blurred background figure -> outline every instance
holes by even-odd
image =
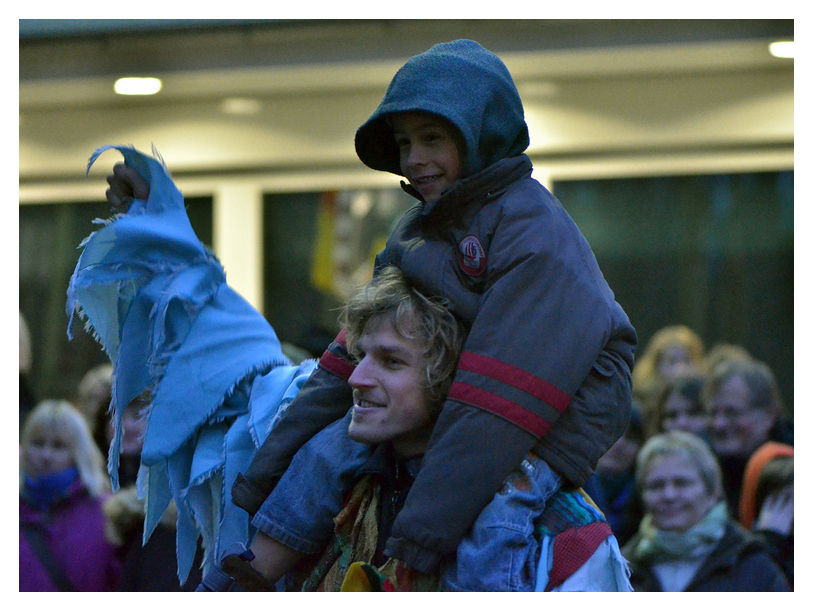
[[[769,441],[752,455],[746,467],[740,499],[740,522],[745,528],[750,530],[762,539],[771,555],[784,571],[792,590],[794,581],[794,450],[791,446]]]
[[[727,592],[760,591],[789,591],[789,585],[782,571],[765,550],[762,543],[729,516],[722,492],[721,474],[716,458],[706,442],[694,435],[680,430],[652,437],[645,443],[638,456],[636,474],[645,512],[637,534],[625,546],[623,552],[630,563],[632,585],[636,591],[704,591]]]
[[[648,422],[652,419],[653,405],[664,384],[680,375],[699,372],[702,367],[705,349],[703,342],[697,333],[685,325],[674,325],[661,328],[650,339],[640,357],[636,361],[632,374],[633,396],[641,406],[645,430],[650,430],[651,426]]]
[[[705,377],[698,373],[680,375],[665,383],[655,402],[651,420],[649,422],[651,428],[647,433],[647,438],[659,433],[675,430],[683,430],[707,439],[709,421],[702,399],[702,391],[705,381]]]
[[[122,435],[119,459],[119,481],[121,488],[104,502],[103,509],[106,519],[106,535],[108,540],[118,548],[122,566],[122,577],[117,587],[118,591],[145,591],[154,592],[193,591],[202,578],[200,567],[202,559],[202,549],[198,549],[198,556],[184,585],[179,584],[175,543],[177,510],[172,502],[144,545],[143,541],[145,513],[144,501],[138,498],[136,485],[151,399],[150,393],[146,391],[128,404],[122,415]],[[107,408],[97,411],[97,441],[106,456],[113,438],[113,426]]]
[[[753,358],[749,351],[742,346],[726,343],[717,343],[706,353],[703,364],[703,369],[707,375],[719,365],[724,362],[733,360],[740,361],[747,361]]]
[[[767,441],[775,441],[793,446],[793,425],[785,413],[784,407],[774,375],[768,366],[760,361],[752,360],[728,360],[721,363],[710,373],[703,391],[703,400],[709,416],[709,439],[722,467],[723,486],[730,510],[735,517],[739,510],[739,497],[746,465],[752,454]]]
[[[116,548],[105,540],[102,503],[109,491],[109,480],[104,468],[104,459],[92,439],[87,425],[81,414],[66,401],[43,401],[31,412],[23,428],[21,443],[20,478],[19,591],[110,591],[115,589],[120,576],[121,566],[116,554]]]
[[[75,404],[77,408],[87,421],[94,439],[98,441],[104,439],[104,432],[99,430],[99,423],[104,421],[103,413],[107,412],[111,401],[113,365],[108,363],[94,367],[86,372],[77,386]],[[104,443],[99,443],[100,449],[105,452]]]
[[[607,452],[599,461],[595,472],[584,488],[604,514],[620,546],[623,546],[634,535],[643,516],[643,510],[635,483],[635,464],[637,455],[645,439],[641,421],[640,408],[634,403],[629,425],[625,433]]]
[[[25,419],[36,404],[36,396],[30,378],[33,359],[30,330],[21,311],[19,314],[19,429],[21,433]]]
[[[122,565],[122,577],[117,587],[118,591],[146,592],[194,591],[201,580],[202,547],[198,552],[187,580],[183,585],[179,584],[175,544],[177,511],[173,501],[145,543],[142,546],[145,514],[144,501],[138,498],[135,484],[121,489],[105,501],[103,509],[107,519],[106,536],[111,543],[118,547]]]
[[[103,364],[90,369],[83,377],[78,386],[76,404],[88,423],[94,440],[106,460],[114,433],[109,406],[111,401],[113,365]],[[140,458],[146,426],[146,414],[150,401],[150,394],[147,391],[133,400],[125,409],[122,416],[122,437],[119,470],[119,483],[122,488],[135,483],[140,463]]]
[[[136,483],[147,424],[147,414],[150,404],[150,391],[145,391],[130,402],[122,413],[122,434],[119,459],[119,485],[123,488]],[[94,426],[94,439],[107,460],[114,433],[113,425],[109,411],[106,407],[97,411]]]

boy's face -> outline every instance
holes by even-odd
[[[462,158],[457,143],[457,134],[447,122],[432,114],[420,112],[412,112],[393,115],[391,121],[395,134],[395,138],[399,151],[401,171],[408,181],[421,195],[427,203],[432,203],[438,199],[443,191],[459,179],[462,174]]]
[[[425,390],[423,345],[419,341],[404,338],[395,329],[388,316],[381,315],[370,320],[356,345],[355,354],[359,361],[349,379],[353,391],[354,405],[352,409],[352,420],[347,433],[353,440],[368,444],[376,444],[390,440],[398,454],[406,456],[422,453],[425,449],[434,421],[434,415]]]

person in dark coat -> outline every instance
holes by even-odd
[[[643,447],[637,461],[636,477],[646,513],[636,535],[624,546],[623,553],[630,564],[632,585],[635,591],[713,591],[718,592],[769,591],[790,591],[788,581],[779,566],[774,562],[761,541],[729,517],[727,506],[723,498],[721,470],[713,453],[707,444],[697,436],[680,430],[652,437]]]
[[[202,578],[201,569],[202,553],[200,549],[189,576],[183,584],[179,584],[178,570],[175,547],[177,511],[172,503],[144,544],[143,539],[145,514],[144,501],[138,498],[135,484],[121,489],[105,501],[103,508],[107,520],[106,529],[107,540],[117,546],[122,563],[122,577],[117,587],[118,591],[139,592],[160,592],[193,591]]]
[[[585,491],[591,496],[605,516],[619,544],[623,546],[636,532],[643,515],[643,511],[635,482],[635,460],[644,440],[640,408],[634,404],[632,415],[626,432],[608,451],[599,461],[595,473],[584,487]]]

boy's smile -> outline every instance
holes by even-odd
[[[399,154],[401,170],[409,182],[421,195],[427,203],[432,203],[438,199],[442,192],[462,177],[462,157],[457,143],[459,138],[453,127],[445,120],[429,113],[421,112],[410,112],[393,115],[391,121]]]

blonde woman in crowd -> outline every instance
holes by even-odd
[[[705,349],[702,339],[695,331],[684,325],[674,325],[662,328],[654,334],[636,361],[632,374],[633,396],[641,407],[645,430],[650,430],[654,404],[664,385],[680,375],[698,372],[703,368]]]
[[[116,548],[105,540],[105,517],[102,511],[102,504],[109,491],[109,480],[104,468],[102,455],[93,441],[84,417],[67,402],[50,400],[40,403],[27,419],[22,432],[20,460],[20,490],[19,591],[110,591],[115,589],[120,575],[120,564],[116,556]]]

